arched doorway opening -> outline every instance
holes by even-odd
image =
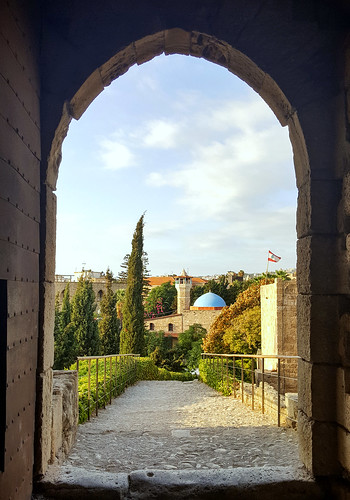
[[[307,296],[317,289],[316,280],[312,286],[310,280],[311,247],[319,245],[314,238],[310,238],[313,231],[311,227],[315,221],[309,217],[311,198],[309,153],[315,148],[311,137],[308,149],[305,144],[304,133],[297,112],[280,88],[268,74],[264,72],[249,58],[228,44],[214,37],[195,31],[189,32],[176,28],[149,36],[129,45],[106,63],[96,69],[64,107],[62,117],[51,146],[48,162],[46,185],[54,189],[61,155],[61,144],[67,132],[71,119],[80,117],[90,102],[114,79],[124,72],[135,62],[139,64],[150,59],[161,52],[186,54],[204,58],[210,61],[224,66],[248,83],[261,96],[274,112],[283,127],[288,125],[293,150],[297,184],[299,189],[298,230],[299,241],[298,250],[299,292],[301,296],[298,309],[305,311],[304,317],[310,317],[310,304]],[[311,373],[313,369],[308,346],[310,342],[310,324],[300,322],[299,336],[302,354],[305,359],[301,363],[302,376],[301,381],[302,394],[306,397],[302,400],[301,420],[302,424],[300,447],[302,456],[308,468],[320,475],[334,469],[322,460],[314,461],[316,456],[311,450],[315,432],[319,436],[319,429],[314,424],[312,399],[313,395],[309,388]],[[338,199],[334,189],[332,189],[332,209],[326,220],[328,227],[322,226],[320,233],[326,232],[330,226],[334,224],[334,210]],[[328,438],[332,441],[333,431],[329,431]],[[334,269],[328,269],[329,274],[334,273]],[[308,128],[307,119],[303,124]],[[328,414],[326,420],[332,420]],[[321,379],[318,378],[318,383],[322,384]],[[46,220],[46,228],[50,221]],[[326,257],[323,253],[321,260]],[[335,461],[333,466],[337,468]]]

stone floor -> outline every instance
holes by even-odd
[[[115,472],[126,472],[145,469],[214,469],[239,467],[292,465],[297,469],[302,467],[298,459],[297,434],[294,430],[276,427],[272,418],[253,411],[239,401],[231,397],[225,397],[198,381],[189,382],[165,381],[142,381],[131,387],[95,418],[79,427],[77,442],[63,468],[68,472],[70,467]]]
[[[252,410],[232,397],[225,397],[198,381],[189,382],[163,381],[142,381],[129,388],[109,406],[89,422],[79,426],[77,442],[64,465],[51,465],[46,475],[36,486],[35,500],[125,499],[140,500],[156,499],[163,500],[210,500],[236,498],[244,500],[296,500],[327,498],[307,474],[298,458],[297,434],[293,429],[277,428],[275,419]]]

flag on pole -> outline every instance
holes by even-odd
[[[268,261],[274,262],[278,262],[281,258],[274,254],[270,251],[269,250],[268,257]]]

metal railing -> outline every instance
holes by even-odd
[[[284,419],[296,424],[296,418],[287,414],[285,393],[297,393],[297,369],[299,356],[273,355],[224,354],[202,353],[202,359],[208,361],[205,370],[207,380],[203,380],[213,387],[228,395],[241,398],[243,403],[250,403],[253,410],[260,408],[262,413],[266,413],[268,408],[270,414],[277,413],[277,425],[280,426],[282,413]]]
[[[114,354],[103,356],[85,356],[77,358],[77,362],[79,401],[79,421],[89,420],[92,414],[98,415],[99,408],[105,408],[107,404],[111,404],[113,398],[122,393],[127,387],[135,382],[137,378],[137,358],[141,355],[137,354]]]

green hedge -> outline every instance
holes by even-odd
[[[157,367],[152,359],[148,357],[141,357],[137,359],[137,380],[158,380],[163,381],[168,380],[189,381],[197,378],[196,375],[192,374],[189,372],[174,372],[166,370],[167,369]]]
[[[241,365],[242,363],[240,359],[236,359],[234,364],[235,370],[235,374],[233,374],[233,360],[228,360],[225,358],[214,358],[210,359],[200,360],[199,366],[200,380],[221,393],[226,396],[232,395],[234,384],[238,385],[241,380]],[[243,360],[243,377],[245,382],[251,382],[252,378],[251,376],[252,360],[248,358]]]

